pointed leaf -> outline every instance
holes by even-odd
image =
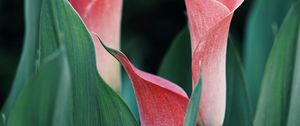
[[[35,73],[36,71],[36,63],[38,52],[37,47],[38,49],[38,41],[39,25],[37,25],[40,19],[40,14],[41,4],[43,0],[25,0],[25,24],[26,28],[25,35],[24,45],[21,58],[19,64],[13,84],[9,95],[2,110],[7,117],[11,109],[14,105],[16,100],[24,86]]]
[[[78,13],[91,33],[94,32],[100,35],[103,40],[109,42],[108,45],[119,50],[120,46],[120,38],[121,18],[122,0],[69,0],[72,5]],[[115,59],[107,52],[105,50],[97,40],[96,36],[93,36],[94,43],[96,50],[97,67],[100,74],[103,78],[113,89],[118,90],[120,89],[121,74],[119,65]]]
[[[200,79],[198,83],[193,91],[193,92],[190,99],[187,110],[185,117],[184,124],[184,126],[196,126],[197,119],[198,117],[200,101],[201,96],[201,92],[202,80]]]
[[[58,48],[65,48],[70,68],[72,83],[72,91],[73,103],[69,105],[72,109],[72,124],[76,126],[104,126],[123,125],[134,126],[138,125],[134,117],[124,102],[104,81],[99,75],[96,68],[95,51],[93,42],[87,29],[75,11],[67,0],[44,0],[41,14],[40,31],[40,51],[41,49],[40,59],[42,60]]]
[[[289,107],[291,86],[293,82],[293,74],[295,59],[297,43],[298,35],[299,31],[300,15],[299,16],[300,8],[300,2],[297,2],[290,10],[281,27],[277,35],[269,57],[266,67],[263,79],[262,84],[261,90],[257,107],[255,115],[254,124],[256,126],[277,126],[286,125],[287,121]]]
[[[252,9],[249,17],[247,22],[246,29],[244,52],[245,69],[246,79],[248,86],[251,99],[254,110],[256,109],[257,101],[261,85],[262,78],[266,63],[276,35],[280,26],[281,26],[283,20],[290,7],[293,0],[254,0]]]
[[[172,43],[172,44],[164,58],[161,65],[159,69],[158,75],[163,77],[177,84],[181,87],[189,94],[191,94],[192,90],[191,69],[191,51],[189,35],[189,31],[188,27],[185,27],[179,34]]]
[[[234,43],[230,40],[229,40],[227,48],[227,64],[226,62],[227,68],[226,72],[227,78],[227,87],[226,100],[227,98],[226,105],[226,111],[224,123],[224,126],[251,126],[253,121],[252,117],[253,117],[252,108],[249,96],[244,74],[244,71],[240,57],[237,50],[234,45]]]
[[[65,55],[60,51],[58,51],[48,57],[46,61],[41,66],[38,72],[26,86],[25,86],[17,100],[15,106],[12,110],[7,123],[8,126],[45,126],[49,125],[62,126],[71,125],[71,110],[72,108],[68,105],[72,102],[71,93],[71,81],[69,67]]]
[[[185,0],[187,9],[190,30],[191,36],[192,58],[192,74],[193,86],[195,87],[199,79],[200,69],[202,70],[203,76],[203,82],[200,109],[200,119],[204,125],[222,125],[224,118],[225,113],[226,95],[225,63],[226,55],[226,49],[229,27],[231,20],[233,14],[235,10],[244,0],[219,0],[221,1],[213,0]]]
[[[293,81],[291,89],[292,93],[291,92],[290,102],[290,106],[289,110],[288,121],[287,125],[290,126],[296,126],[300,125],[300,118],[299,120],[300,114],[300,102],[299,98],[300,94],[300,59],[300,26],[299,24],[297,45],[296,52],[294,67],[293,80]]]
[[[164,125],[173,126],[179,126],[183,125],[183,122],[186,109],[189,100],[185,92],[179,87],[171,82],[159,77],[142,71],[134,67],[125,55],[122,53],[106,46],[99,38],[99,40],[103,45],[107,51],[117,59],[123,65],[129,76],[133,85],[136,96],[140,114],[141,125],[148,126]]]

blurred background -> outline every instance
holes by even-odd
[[[176,36],[187,24],[187,18],[185,12],[185,5],[184,0],[150,0],[146,1],[142,0],[124,0],[123,8],[122,27],[122,50],[132,61],[136,65],[143,70],[152,73],[156,73],[164,55],[166,52],[172,41]],[[23,45],[24,31],[24,9],[23,0],[0,0],[0,105],[1,107],[10,90],[19,60]],[[236,41],[240,53],[243,53],[243,45],[245,26],[248,15],[252,4],[252,0],[246,0],[240,8],[236,12],[233,19],[230,33]]]

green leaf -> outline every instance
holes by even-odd
[[[135,94],[134,95],[134,90],[132,86],[131,82],[127,74],[128,73],[122,72],[122,90],[121,95],[125,102],[133,113],[138,120],[139,120],[139,114],[138,107]]]
[[[71,78],[72,82],[72,92],[73,102],[70,106],[72,108],[72,124],[78,126],[104,126],[123,125],[134,126],[138,124],[132,113],[123,101],[103,80],[99,75],[96,68],[95,53],[93,42],[91,36],[75,11],[67,0],[44,0],[43,3],[41,15],[40,30],[40,57],[41,61],[58,48],[66,48],[66,53],[70,67]]]
[[[25,37],[24,46],[22,54],[18,68],[16,74],[11,91],[7,100],[2,110],[7,117],[11,109],[14,105],[16,100],[24,86],[35,73],[36,71],[36,64],[38,49],[37,51],[38,45],[39,25],[37,25],[40,19],[40,14],[41,4],[43,0],[25,0],[25,23],[26,21],[25,27],[26,25]]]
[[[0,120],[0,126],[4,126],[5,124],[5,119],[6,121],[5,117],[7,117],[3,114],[5,113],[0,113],[0,117],[1,115]]]
[[[190,95],[192,91],[191,62],[191,48],[189,35],[189,31],[188,27],[185,27],[176,37],[164,58],[159,69],[158,75],[163,77],[177,84],[181,87],[186,91],[188,95]]]
[[[224,126],[251,126],[252,124],[253,116],[252,109],[253,109],[250,102],[250,98],[249,96],[244,74],[244,71],[240,57],[236,48],[231,40],[229,40],[227,48],[227,64],[226,62],[227,68],[226,74],[227,76],[227,93],[226,112],[225,117]]]
[[[192,94],[188,105],[187,110],[184,121],[184,126],[195,126],[198,118],[199,112],[200,101],[201,97],[201,93],[202,81],[201,76],[200,79]]]
[[[288,10],[291,6],[293,0],[255,0],[252,11],[249,18],[246,29],[245,44],[244,48],[245,52],[244,61],[245,65],[246,79],[249,89],[250,97],[251,97],[252,105],[255,111],[256,106],[262,79],[265,66],[273,44],[275,36],[277,33]]]
[[[294,68],[293,78],[293,82],[291,91],[292,91],[290,99],[290,105],[288,119],[288,126],[296,126],[300,125],[300,118],[299,120],[300,114],[300,102],[299,98],[300,94],[300,27],[298,26],[299,27],[298,31],[298,35],[297,48],[295,59]]]
[[[25,86],[17,100],[15,105],[10,114],[7,124],[9,126],[45,126],[49,125],[58,126],[62,126],[71,125],[71,113],[72,107],[68,106],[71,104],[72,100],[71,96],[72,92],[71,87],[71,81],[69,67],[65,55],[62,51],[58,51],[53,54],[47,58],[47,61],[40,67],[38,72],[26,86]]]
[[[277,126],[286,125],[287,121],[290,100],[290,96],[291,88],[293,81],[293,72],[294,70],[297,42],[299,30],[300,16],[300,2],[296,2],[298,3],[294,4],[284,21],[277,35],[269,57],[266,67],[264,75],[259,99],[255,116],[254,123],[255,126]]]

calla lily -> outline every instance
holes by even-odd
[[[121,20],[122,0],[69,0],[69,1],[77,12],[78,12],[80,16],[90,32],[90,33],[94,32],[100,35],[103,40],[109,42],[108,45],[114,48],[119,49],[120,45],[120,28]],[[96,42],[97,38],[93,37],[96,53],[97,68],[101,76],[113,89],[118,90],[120,86],[120,69],[117,61],[106,52],[99,42]]]
[[[202,69],[203,81],[199,118],[202,125],[222,125],[225,113],[226,97],[225,62],[227,41],[230,23],[235,9],[242,3],[242,0],[224,0],[220,1],[212,0],[186,0],[186,2],[191,36],[192,54],[192,68],[193,86],[195,87],[199,80],[200,69]],[[123,66],[128,74],[132,82],[136,96],[140,114],[141,124],[146,126],[167,125],[179,126],[183,125],[184,118],[189,99],[185,92],[181,88],[169,81],[154,75],[142,71],[134,67],[123,53],[111,48],[115,48],[108,43],[108,47],[99,39],[107,51],[113,55]],[[86,18],[85,13],[82,13],[83,18]],[[92,24],[90,29],[93,29]]]
[[[226,80],[225,69],[227,41],[230,23],[235,10],[244,0],[223,0],[219,1],[213,0],[186,0],[186,2],[191,36],[192,54],[192,68],[193,88],[198,83],[199,79],[200,69],[202,69],[203,81],[199,116],[199,119],[202,125],[222,125],[225,116],[226,94]],[[105,46],[104,47],[123,65],[129,76],[132,82],[137,99],[141,118],[142,125],[152,126],[153,125],[182,125],[186,109],[189,99],[182,89],[171,82],[151,74],[143,72],[134,67],[123,53]]]
[[[142,71],[134,67],[125,55],[119,51],[113,49],[104,45],[102,41],[99,39],[103,45],[107,50],[110,53],[123,65],[131,80],[134,88],[134,92],[135,92],[141,119],[141,124],[144,126],[182,126],[183,124],[185,114],[189,99],[187,95],[183,89],[169,81],[159,77]]]
[[[227,41],[230,23],[234,12],[241,4],[244,0],[185,0],[187,11],[189,23],[191,39],[192,53],[192,70],[193,88],[196,84],[199,79],[200,69],[202,70],[203,80],[201,99],[200,108],[200,114],[199,118],[203,125],[222,125],[225,113],[226,97],[226,77],[225,73],[226,53]]]

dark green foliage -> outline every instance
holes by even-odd
[[[17,99],[16,104],[11,111],[10,115],[7,121],[7,126],[48,126],[61,126],[72,125],[72,106],[70,106],[72,98],[72,91],[70,74],[69,67],[66,56],[64,51],[57,51],[50,55],[42,64],[37,73],[29,82],[24,88]]]
[[[52,52],[59,47],[66,48],[67,57],[70,68],[72,81],[73,101],[72,108],[73,106],[73,124],[78,126],[87,125],[136,125],[138,124],[126,105],[122,100],[99,76],[96,68],[95,53],[93,43],[89,33],[78,16],[70,5],[67,0],[62,1],[60,0],[45,0],[43,4],[41,15],[40,47],[41,52],[40,59],[43,59]]]
[[[66,115],[66,117],[56,119],[54,108],[56,102],[52,102],[55,98],[55,94],[60,94],[56,92],[63,92],[68,93],[67,88],[62,91],[51,90],[57,87],[49,87],[49,92],[43,91],[41,90],[47,88],[42,85],[37,86],[36,83],[40,83],[45,78],[43,73],[36,75],[37,79],[30,83],[28,89],[24,89],[24,92],[20,97],[17,102],[15,110],[9,118],[9,125],[20,125],[27,126],[38,125],[42,126],[49,125],[59,125],[57,120],[67,121],[61,124],[64,125],[87,126],[126,125],[134,126],[138,124],[136,120],[124,102],[102,79],[98,74],[96,67],[95,54],[93,43],[88,31],[67,0],[44,0],[42,4],[41,14],[40,18],[38,60],[37,70],[42,72],[42,67],[43,61],[47,60],[53,53],[60,49],[65,50],[67,62],[70,69],[71,89],[70,97],[66,98],[72,102],[66,102],[66,105],[70,111],[59,111],[61,116]],[[32,89],[35,95],[41,94],[37,99],[30,99],[32,94],[25,92],[31,92]],[[37,108],[37,111],[27,111],[21,107]],[[23,105],[28,103],[28,99],[32,100],[31,105]],[[56,81],[60,80],[59,77],[55,79],[51,78],[51,80]],[[50,68],[56,70],[60,70],[60,68]],[[51,81],[47,84],[56,83]],[[13,119],[21,120],[17,122]],[[56,109],[60,110],[60,108],[56,107],[55,108]],[[47,107],[43,105],[48,104]]]
[[[251,12],[248,18],[247,25],[246,30],[245,28],[246,33],[244,47],[244,57],[243,57],[245,65],[246,76],[246,80],[249,88],[249,92],[253,107],[256,108],[258,98],[261,85],[260,86],[264,72],[265,66],[276,35],[288,10],[291,6],[293,0],[254,0],[254,3],[251,9]]]
[[[159,70],[158,75],[163,77],[177,84],[181,87],[186,91],[188,95],[190,95],[192,91],[191,62],[191,48],[189,34],[189,30],[186,26],[174,40],[163,60]]]
[[[266,67],[263,79],[258,103],[255,115],[254,124],[256,126],[277,126],[286,125],[288,120],[289,110],[291,95],[291,88],[294,84],[293,80],[299,78],[299,77],[294,76],[294,72],[297,76],[297,71],[295,72],[295,66],[300,64],[295,64],[296,60],[300,58],[296,53],[299,48],[297,48],[299,43],[298,39],[300,22],[300,1],[299,3],[294,4],[287,15],[277,35],[269,57]],[[297,83],[297,81],[294,82]]]
[[[9,113],[16,100],[19,95],[19,94],[31,77],[35,74],[37,65],[37,56],[39,52],[38,52],[39,30],[39,23],[40,19],[41,5],[43,0],[25,0],[25,6],[26,24],[25,41],[23,50],[21,58],[16,74],[15,79],[13,83],[12,89],[2,110],[7,117]]]
[[[248,89],[245,79],[244,70],[240,57],[237,50],[234,45],[234,43],[230,40],[229,40],[227,48],[227,62],[226,67],[227,85],[226,108],[226,112],[225,117],[224,126],[250,126],[252,125],[253,115],[253,108],[251,105]]]

